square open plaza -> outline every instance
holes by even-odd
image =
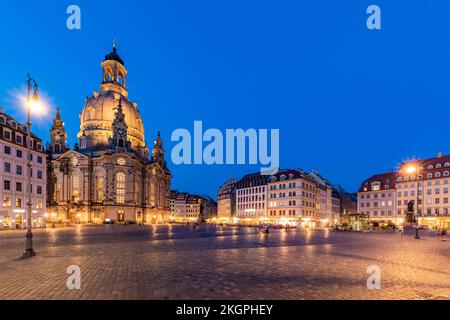
[[[356,233],[306,229],[287,231],[283,229],[272,230],[269,234],[263,234],[250,227],[219,227],[203,225],[194,231],[191,225],[121,225],[78,226],[69,228],[41,229],[35,231],[34,245],[37,255],[30,259],[19,259],[24,245],[24,232],[15,230],[0,232],[0,299],[285,299],[450,299],[450,272],[448,267],[450,251],[450,241],[444,241],[424,232],[420,241],[414,239],[414,233],[407,232],[402,236],[392,233]],[[72,265],[80,268],[80,289],[68,290],[67,281],[71,276],[67,271]],[[367,287],[373,265],[380,269],[379,289]]]

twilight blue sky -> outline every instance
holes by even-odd
[[[116,1],[31,1],[13,0],[0,5],[0,104],[20,121],[25,121],[23,107],[12,98],[24,85],[27,71],[31,73],[51,102],[52,112],[59,105],[69,133],[69,142],[72,147],[79,127],[79,113],[84,105],[84,97],[99,89],[101,78],[100,62],[111,49],[113,39],[117,38],[119,52],[129,72],[128,87],[131,99],[138,102],[145,126],[147,143],[151,143],[160,129],[168,156],[173,146],[169,138],[175,128],[193,129],[193,120],[202,120],[205,128],[280,128],[280,159],[282,168],[316,169],[334,183],[341,184],[350,191],[356,191],[361,181],[372,174],[393,169],[400,161],[413,157],[431,157],[439,151],[449,154],[450,78],[450,28],[448,24],[449,1],[374,0],[256,1],[181,1]],[[258,170],[259,166],[174,166],[167,157],[173,176],[173,187],[185,191],[215,196],[217,188],[229,177],[239,178],[246,173]],[[366,28],[366,7],[376,3],[382,8],[382,31],[371,31]],[[66,28],[66,8],[71,4],[80,5],[82,12],[82,30],[72,32]],[[51,116],[35,121],[33,130],[47,141]]]

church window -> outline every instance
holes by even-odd
[[[78,159],[76,157],[72,157],[71,162],[72,165],[75,166],[78,164]]]
[[[79,195],[80,197],[79,188],[79,178],[78,174],[74,174],[72,178],[72,192],[73,200],[75,201],[79,201]]]
[[[97,201],[103,201],[104,199],[104,179],[103,175],[98,175],[96,178],[96,185]]]
[[[86,144],[87,146],[86,142],[86,139],[82,139],[81,142],[81,149],[86,149]]]
[[[125,180],[125,174],[121,172],[119,173],[117,173],[116,180],[117,178],[116,185],[116,202],[119,203],[125,203],[125,189],[126,185]]]

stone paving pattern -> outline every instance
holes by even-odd
[[[293,231],[276,230],[267,235],[260,234],[249,228],[203,226],[197,231],[178,225],[140,226],[105,225],[101,226],[81,226],[62,229],[34,230],[34,245],[38,256],[28,259],[20,259],[25,243],[24,231],[0,231],[0,299],[282,299],[287,300],[310,299],[450,299],[450,241],[440,241],[433,237],[424,237],[420,240],[414,240],[412,235],[345,233],[332,231],[312,230]],[[66,285],[67,275],[66,268],[71,265],[78,265],[81,269],[81,290],[69,290]],[[369,290],[365,284],[369,275],[365,272],[370,265],[378,265],[381,269],[381,290]]]

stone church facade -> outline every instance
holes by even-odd
[[[155,223],[168,221],[170,213],[169,202],[171,175],[164,158],[163,144],[159,132],[150,156],[144,137],[144,126],[136,103],[129,100],[126,85],[127,70],[114,45],[113,51],[107,55],[102,63],[103,78],[99,92],[94,91],[93,96],[85,99],[85,105],[80,115],[79,143],[71,150],[66,143],[67,137],[59,108],[50,131],[51,141],[47,146],[48,157],[47,168],[47,219],[52,222],[103,223],[108,221],[116,223]]]

